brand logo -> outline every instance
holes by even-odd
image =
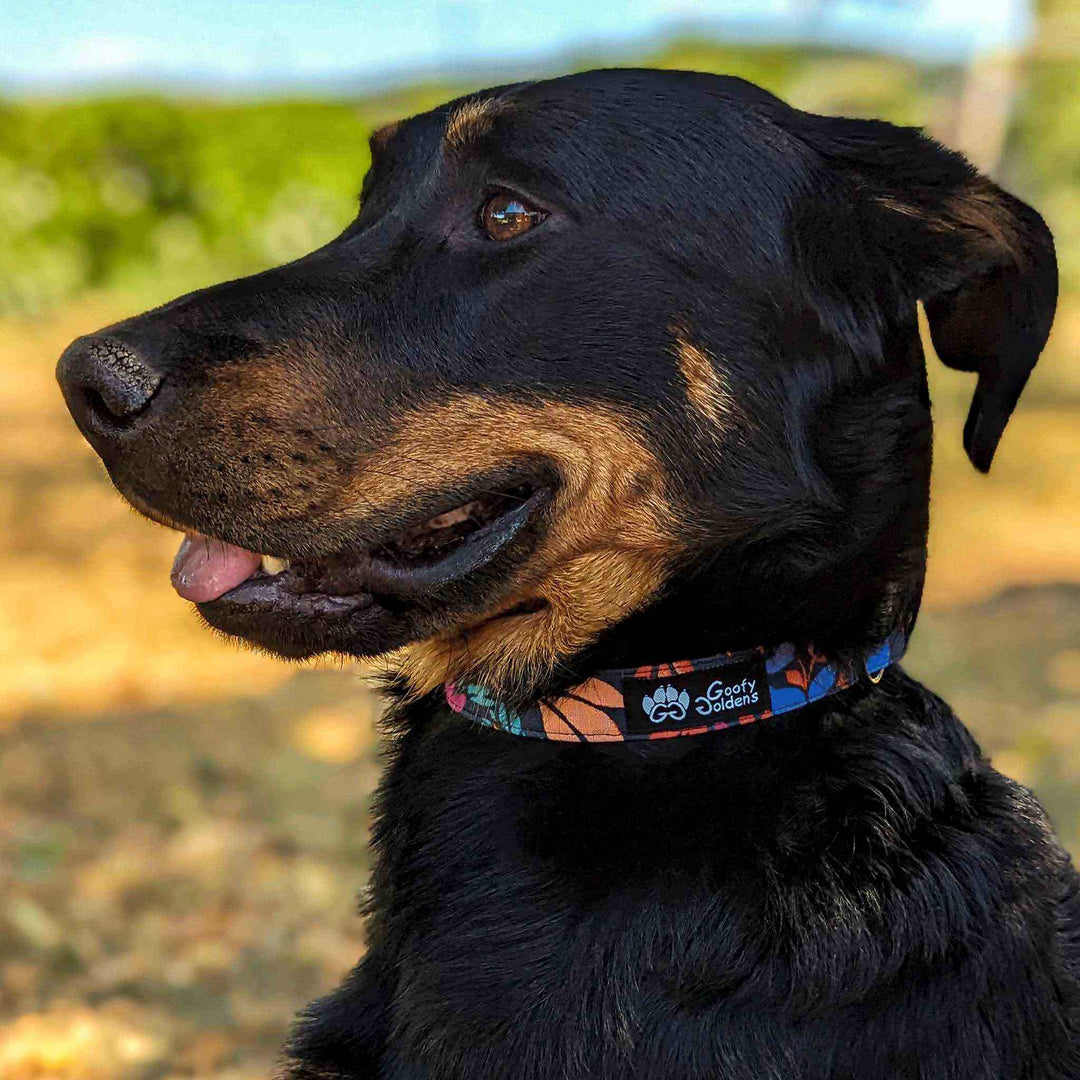
[[[695,712],[704,716],[755,705],[759,699],[756,679],[744,678],[740,682],[732,684],[719,679],[712,682],[701,696],[695,698]]]
[[[744,717],[762,715],[771,709],[771,697],[764,657],[753,656],[735,660],[705,670],[668,673],[655,678],[633,677],[625,679],[623,686],[628,731],[649,737],[659,732],[685,730],[736,723]]]
[[[655,724],[666,721],[679,721],[685,719],[690,705],[690,697],[686,691],[679,691],[673,686],[668,684],[657,687],[652,695],[645,695],[642,701],[642,706],[650,721]]]

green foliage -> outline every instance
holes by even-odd
[[[150,274],[181,280],[233,276],[292,258],[331,238],[354,212],[360,180],[368,164],[367,137],[369,126],[359,109],[348,105],[292,102],[251,105],[210,104],[139,98],[55,104],[9,104],[0,110],[0,311],[31,312],[87,287],[138,285],[139,276]]]
[[[31,314],[90,288],[117,287],[155,300],[210,281],[241,275],[300,255],[335,235],[353,215],[360,181],[368,164],[367,135],[380,122],[420,111],[469,87],[429,84],[362,101],[224,103],[144,97],[58,102],[0,102],[0,313]],[[922,68],[901,60],[848,52],[772,47],[725,46],[689,38],[674,40],[642,61],[653,66],[724,72],[749,79],[812,111],[883,117],[904,124],[930,124],[949,113],[961,80],[957,69]],[[1080,66],[1069,61],[1032,62],[1009,144],[1008,174],[1020,177],[1022,193],[1041,199],[1061,242],[1066,283],[1080,286],[1080,232]],[[597,57],[581,57],[571,67],[595,66]]]
[[[1063,289],[1070,291],[1080,290],[1080,64],[1074,60],[1052,59],[1032,66],[1021,108],[1021,122],[1016,126],[1011,152],[1030,194],[1054,232]]]

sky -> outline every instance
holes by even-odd
[[[1032,26],[1028,0],[532,0],[200,0],[0,0],[0,87],[59,92],[77,85],[199,83],[217,86],[302,85],[348,80],[366,86],[422,74],[487,66],[506,66],[597,46],[609,53],[655,43],[679,31],[696,30],[717,38],[808,41],[877,48],[925,59],[964,60],[979,52],[1023,44]]]

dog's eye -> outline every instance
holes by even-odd
[[[480,211],[481,224],[491,238],[497,241],[507,241],[523,234],[543,221],[547,214],[518,197],[507,193],[499,193],[488,199]]]

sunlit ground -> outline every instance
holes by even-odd
[[[378,706],[353,669],[298,670],[224,643],[205,631],[168,585],[168,569],[179,538],[138,518],[113,494],[99,465],[68,419],[51,375],[55,360],[70,338],[130,313],[129,302],[116,296],[93,299],[36,322],[0,322],[0,642],[0,1015],[13,1021],[0,1030],[0,1080],[31,1077],[136,1078],[195,1076],[234,1080],[266,1075],[293,1010],[337,981],[363,949],[353,898],[365,882],[368,796],[377,774],[374,721]],[[952,702],[1002,770],[1035,787],[1070,846],[1080,847],[1080,586],[1080,469],[1080,307],[1069,306],[988,477],[978,476],[963,457],[959,434],[972,383],[934,363],[931,370],[938,424],[930,573],[924,612],[907,667]]]

